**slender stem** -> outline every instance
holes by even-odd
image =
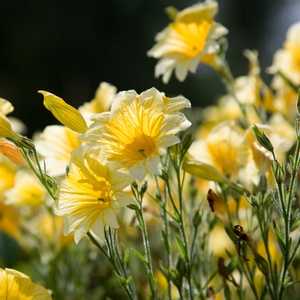
[[[92,233],[88,232],[87,235],[90,241],[95,245],[111,264],[116,274],[120,277],[125,277],[125,279],[128,279],[128,277],[127,272],[123,272],[123,268],[122,270],[117,266],[116,262],[113,257],[112,252],[113,249],[111,247],[112,245],[107,244],[107,245],[109,249],[108,253],[105,249],[95,238]],[[130,300],[136,300],[136,297],[131,287],[126,280],[125,281],[121,280],[121,284]]]
[[[192,280],[192,267],[190,259],[189,251],[188,246],[187,235],[186,237],[185,226],[183,216],[184,213],[183,206],[182,183],[181,178],[180,166],[176,166],[174,165],[176,173],[178,191],[179,201],[179,209],[180,227],[183,240],[183,242],[185,250],[185,256],[186,262],[188,267],[187,278],[189,289],[189,296],[190,300],[194,299],[193,295]]]
[[[169,273],[172,263],[171,251],[170,246],[170,241],[169,224],[167,210],[167,205],[166,188],[164,188],[164,196],[162,195],[158,181],[157,177],[155,175],[155,180],[158,193],[159,193],[161,204],[160,204],[162,211],[162,217],[164,224],[164,235],[163,240],[164,238],[164,243],[167,254],[167,267]],[[168,300],[172,300],[171,283],[171,282],[168,276],[167,280],[168,286]]]
[[[147,277],[149,284],[151,295],[151,299],[155,300],[157,297],[156,284],[155,284],[153,268],[151,253],[150,244],[147,227],[145,222],[143,210],[143,193],[137,188],[132,188],[133,193],[135,198],[138,205],[138,209],[135,210],[137,218],[142,235],[144,252],[146,260],[145,264],[147,273]]]
[[[293,160],[293,166],[292,173],[288,190],[288,194],[287,205],[284,217],[285,227],[285,244],[286,248],[284,258],[284,265],[282,274],[280,287],[279,294],[279,300],[283,298],[285,278],[288,271],[289,266],[291,262],[290,255],[291,244],[290,237],[291,223],[292,205],[292,201],[294,196],[294,192],[296,183],[296,178],[298,173],[298,169],[300,157],[300,141],[298,136],[297,139],[295,154]]]

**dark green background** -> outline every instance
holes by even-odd
[[[12,101],[16,108],[15,114],[28,125],[30,133],[54,121],[48,112],[42,107],[41,96],[35,92],[39,89],[49,90],[61,96],[74,105],[78,105],[92,97],[99,81],[109,81],[121,89],[135,89],[139,91],[154,86],[172,95],[183,94],[192,100],[193,105],[204,106],[215,101],[217,97],[223,93],[222,85],[213,72],[201,66],[196,76],[189,76],[183,84],[174,79],[166,86],[154,78],[153,72],[156,61],[146,57],[146,51],[152,47],[155,34],[167,24],[168,20],[164,12],[164,7],[171,5],[182,8],[197,1],[129,0],[68,1],[15,0],[2,0],[0,6],[0,95]],[[300,0],[222,0],[220,4],[220,12],[217,19],[230,30],[229,39],[230,44],[229,57],[235,75],[245,73],[247,64],[242,55],[242,50],[247,48],[260,50],[263,68],[270,65],[274,51],[279,47],[284,39],[285,33],[290,24],[300,19]]]

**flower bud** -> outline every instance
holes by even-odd
[[[192,160],[188,160],[184,162],[183,167],[184,170],[192,175],[208,180],[218,182],[225,182],[227,181],[225,177],[215,168],[211,165],[204,163],[200,161]]]
[[[52,113],[55,118],[65,126],[79,133],[83,133],[87,130],[87,125],[84,119],[78,110],[68,104],[61,98],[51,93],[46,91],[41,90],[37,91],[44,96],[44,106]]]

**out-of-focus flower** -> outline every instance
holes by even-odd
[[[7,269],[0,269],[0,299],[6,299],[11,300],[15,299],[22,300],[52,300],[50,292],[43,287],[39,285],[32,282],[30,278],[26,275],[22,273],[15,270],[5,268]]]
[[[20,151],[13,143],[8,141],[9,140],[1,139],[0,140],[0,153],[7,157],[9,159],[14,163],[17,165],[22,165],[26,162],[25,161]]]
[[[272,111],[273,109],[273,95],[271,90],[263,81],[260,75],[260,68],[258,60],[258,56],[257,52],[248,50],[245,51],[245,55],[249,61],[249,75],[245,76],[238,77],[235,81],[234,87],[236,96],[239,101],[244,104],[253,105],[257,108],[264,108],[265,110]]]
[[[35,176],[27,171],[23,170],[19,170],[16,175],[14,187],[6,192],[5,197],[6,195],[6,204],[12,204],[18,206],[38,206],[42,204],[45,200],[46,196],[46,191]]]
[[[224,176],[233,177],[237,176],[241,168],[246,164],[248,153],[243,131],[233,123],[229,122],[225,122],[215,127],[208,135],[205,139],[195,141],[190,148],[189,152],[194,159],[201,162],[212,165],[214,167]]]
[[[296,106],[297,105],[298,93],[287,84],[282,78],[278,76],[274,76],[272,83],[272,85],[275,90],[274,103],[274,107],[275,111],[281,114],[287,118],[292,122],[294,122],[296,115],[297,111]]]
[[[155,77],[163,76],[163,81],[167,84],[174,69],[178,80],[182,81],[186,78],[188,71],[195,72],[198,65],[201,62],[213,64],[216,58],[216,54],[219,49],[218,39],[227,34],[227,29],[213,20],[218,10],[218,6],[217,2],[212,0],[197,4],[177,13],[172,23],[170,24],[156,36],[156,44],[148,53],[149,56],[159,59],[155,72]]]
[[[104,227],[109,226],[112,228],[118,228],[117,213],[121,207],[128,205],[131,200],[131,193],[124,190],[133,180],[127,175],[112,169],[107,164],[103,165],[98,159],[83,151],[78,151],[73,157],[73,163],[71,164],[70,171],[61,186],[57,208],[57,214],[65,217],[67,234],[74,232],[74,237],[76,244],[89,230],[101,240],[104,236]]]
[[[237,102],[230,96],[226,95],[226,96],[221,97],[216,105],[212,105],[205,108],[203,110],[201,113],[202,117],[201,121],[201,126],[197,129],[196,136],[198,139],[206,138],[212,129],[221,123],[228,121],[234,121],[239,120],[242,116],[241,110]]]
[[[0,202],[0,231],[2,231],[6,233],[16,239],[20,239],[20,219],[18,211],[13,207],[14,206],[8,205],[4,204],[6,203]]]
[[[13,187],[15,181],[16,167],[10,160],[5,157],[1,155],[0,156],[0,201],[1,203],[4,199],[4,195],[5,191]]]
[[[79,133],[83,133],[86,131],[87,127],[86,123],[84,119],[78,110],[68,104],[61,98],[51,93],[46,91],[40,90],[39,93],[43,95],[44,99],[44,105],[54,116],[57,120],[67,127]]]
[[[8,101],[2,98],[0,98],[0,136],[3,137],[15,139],[18,139],[19,137],[17,133],[22,133],[25,129],[25,125],[19,120],[15,118],[7,118],[6,116],[14,110],[14,108],[12,104]]]
[[[35,142],[36,148],[39,154],[44,158],[46,166],[47,171],[50,176],[61,176],[65,174],[68,165],[70,161],[72,152],[80,146],[79,134],[75,132],[66,127],[59,125],[52,125],[46,127],[42,133],[36,137]]]
[[[15,139],[13,138],[17,138],[17,134],[14,131],[9,121],[5,116],[0,114],[0,137],[10,138]]]
[[[223,226],[219,225],[217,225],[210,231],[209,236],[208,243],[210,251],[217,257],[221,257],[225,255],[226,255],[227,252],[233,252],[235,248],[234,244],[233,243],[228,236]]]
[[[137,179],[142,179],[147,174],[154,174],[158,172],[159,160],[159,156],[165,152],[167,148],[181,141],[175,134],[189,127],[191,124],[182,113],[177,111],[185,107],[190,107],[190,102],[181,96],[182,100],[177,103],[153,88],[144,92],[139,95],[134,90],[128,91],[120,92],[115,98],[110,112],[99,114],[94,123],[83,137],[85,141],[101,151],[105,159],[118,167],[128,169],[131,174]]]
[[[111,106],[113,98],[116,95],[117,89],[116,87],[106,82],[101,82],[98,87],[95,94],[94,98],[89,102],[86,103],[79,107],[79,111],[83,114],[88,114],[88,115],[92,114],[105,112],[109,110]]]
[[[288,31],[286,39],[284,45],[282,49],[278,50],[274,57],[274,60],[271,68],[270,69],[273,73],[280,71],[296,84],[300,84],[300,23],[296,23],[291,26]]]
[[[37,226],[38,231],[39,229],[39,235],[43,240],[44,238],[48,244],[50,240],[51,241],[53,242],[57,245],[61,247],[67,246],[73,239],[73,235],[64,235],[64,221],[62,217],[51,215],[48,213],[46,213],[41,215],[38,219]]]

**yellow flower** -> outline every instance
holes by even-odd
[[[214,17],[218,10],[218,4],[214,1],[206,1],[206,2],[194,5],[176,14],[174,21],[166,28],[156,36],[156,44],[153,48],[149,50],[148,55],[155,58],[160,59],[156,66],[155,73],[155,77],[163,76],[163,81],[167,84],[174,69],[178,80],[182,81],[186,78],[188,71],[195,72],[198,65],[201,61],[205,63],[213,63],[215,59],[219,46],[217,40],[226,34],[227,30],[221,25],[214,21]]]
[[[66,127],[59,125],[52,125],[46,127],[40,135],[36,137],[35,142],[36,148],[39,154],[44,158],[47,171],[50,176],[63,176],[66,172],[67,167],[71,158],[71,155],[74,150],[80,146],[79,134],[71,130]]]
[[[68,104],[61,98],[49,92],[40,90],[41,91],[37,91],[42,94],[44,98],[44,105],[54,116],[57,120],[67,127],[75,131],[75,132],[82,133],[86,131],[87,127],[86,123],[84,119],[78,110]]]
[[[41,286],[32,282],[30,278],[26,275],[22,273],[12,269],[0,269],[0,299],[15,300],[50,300],[52,299],[48,290]]]
[[[294,122],[296,115],[297,111],[296,106],[298,97],[298,93],[287,84],[282,78],[278,76],[274,76],[273,80],[272,81],[272,86],[275,90],[274,103],[274,107],[275,111],[283,115],[288,118],[291,122]]]
[[[40,205],[45,201],[46,195],[46,191],[35,176],[27,171],[23,170],[19,170],[16,175],[14,187],[6,192],[6,204],[13,204],[18,206],[21,205],[36,206]]]
[[[246,50],[244,54],[248,60],[250,65],[249,70],[249,75],[245,76],[238,77],[235,81],[234,86],[236,96],[240,102],[246,104],[250,105],[254,105],[258,108],[263,108],[269,111],[273,111],[273,95],[271,90],[263,81],[260,75],[260,68],[258,58],[258,53],[254,51]]]
[[[144,92],[139,95],[134,90],[128,91],[120,92],[115,98],[110,112],[100,114],[86,134],[83,139],[101,151],[104,158],[118,167],[128,169],[131,174],[137,179],[143,179],[147,173],[152,174],[157,173],[161,154],[165,153],[166,149],[170,146],[179,142],[179,138],[175,134],[189,127],[190,123],[183,114],[177,111],[190,106],[190,102],[183,97],[169,98],[153,88]]]
[[[300,84],[300,22],[292,25],[288,30],[286,40],[282,49],[278,50],[274,57],[273,63],[270,69],[273,72],[281,71],[296,84]]]
[[[224,122],[215,127],[208,135],[205,139],[195,141],[192,145],[189,152],[194,159],[201,162],[212,165],[214,167],[224,176],[234,177],[237,176],[241,168],[246,164],[248,153],[243,131],[233,123]]]
[[[227,255],[228,252],[234,252],[235,247],[233,243],[229,237],[228,236],[223,226],[219,225],[215,225],[209,234],[208,245],[209,248],[213,255],[217,257],[221,257]]]
[[[92,114],[104,112],[109,110],[114,96],[115,96],[117,90],[116,87],[106,82],[101,82],[99,86],[96,91],[95,96],[91,101],[84,104],[80,107],[79,106],[79,111],[84,114]]]
[[[7,115],[13,111],[14,109],[13,105],[8,101],[2,98],[0,98],[0,136],[3,137],[15,139],[18,139],[19,137],[17,133],[17,132],[21,132],[25,130],[25,126],[22,122],[15,118],[9,118],[9,119],[5,116]]]
[[[15,208],[2,202],[0,202],[0,230],[8,234],[16,239],[20,239],[20,227],[19,229],[20,221],[19,214]],[[0,283],[1,285],[1,280]]]
[[[7,158],[2,155],[0,155],[0,198],[1,196],[0,202],[3,201],[4,197],[4,193],[9,189],[13,187],[15,179],[16,170],[16,166],[12,163]]]
[[[38,220],[37,227],[40,236],[46,243],[53,242],[58,246],[61,247],[67,246],[73,240],[73,236],[71,235],[64,235],[64,221],[62,217],[56,216],[51,215],[47,213],[43,214],[42,214]]]
[[[117,228],[118,224],[116,215],[120,208],[129,204],[131,199],[131,193],[123,191],[133,180],[125,174],[110,168],[107,164],[103,165],[98,158],[82,150],[75,153],[73,157],[73,163],[71,164],[70,171],[66,178],[63,182],[60,191],[57,210],[57,214],[65,217],[67,234],[74,232],[74,237],[76,244],[89,231],[96,235],[101,241],[104,236],[104,227],[109,226],[112,228]]]
[[[9,121],[4,115],[0,114],[0,136],[3,137],[8,138],[12,138],[12,139],[17,137],[16,133],[13,130],[11,125]]]

